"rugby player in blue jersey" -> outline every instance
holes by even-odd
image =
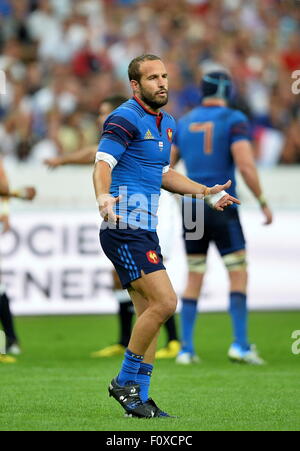
[[[265,224],[272,224],[272,214],[264,197],[255,165],[249,132],[249,121],[243,113],[228,107],[232,83],[229,76],[221,71],[205,74],[202,81],[203,100],[201,105],[184,116],[178,123],[176,138],[176,146],[173,147],[172,165],[181,158],[185,165],[188,177],[195,181],[211,185],[231,179],[233,183],[227,192],[236,197],[235,169],[238,168],[247,185],[258,201],[265,217]],[[227,269],[230,281],[230,305],[229,310],[232,320],[234,339],[228,353],[229,358],[234,361],[256,364],[264,363],[258,354],[254,345],[250,345],[248,336],[247,317],[247,266],[244,236],[240,222],[237,207],[233,205],[220,215],[205,205],[204,216],[204,237],[197,241],[185,240],[189,266],[189,280],[182,301],[181,321],[182,331],[182,348],[177,358],[178,363],[189,364],[200,360],[195,352],[193,338],[197,312],[197,302],[200,294],[206,267],[206,260],[210,242],[215,243]]]
[[[117,377],[111,381],[109,392],[121,405],[128,415],[144,418],[170,416],[158,408],[154,401],[149,397],[149,388],[155,354],[157,338],[161,326],[176,310],[177,298],[163,264],[160,248],[156,232],[157,220],[156,215],[161,187],[173,193],[192,195],[200,199],[206,198],[216,210],[222,211],[234,203],[240,203],[237,199],[224,191],[231,186],[231,181],[211,188],[191,180],[170,168],[170,151],[176,128],[175,119],[160,109],[168,103],[168,76],[165,66],[159,57],[152,55],[144,55],[134,59],[129,66],[129,78],[134,97],[114,111],[106,120],[96,159],[94,174],[94,187],[101,215],[104,219],[100,233],[101,245],[108,258],[112,261],[124,288],[127,288],[135,307],[137,318],[124,359],[121,369]]]
[[[117,273],[113,270],[113,288],[119,304],[119,309],[118,314],[120,335],[117,343],[104,348],[91,354],[93,358],[113,357],[117,355],[123,355],[126,348],[129,342],[131,333],[134,313],[132,303],[127,290],[123,290],[118,277]],[[45,164],[52,169],[67,165],[79,165],[94,164],[96,155],[98,148],[98,144],[74,152],[65,154],[49,159],[45,160]],[[162,236],[162,242],[163,256],[165,261],[169,256],[172,243],[176,234],[167,232],[165,223],[169,220],[170,216],[174,218],[177,211],[165,212],[166,204],[169,208],[173,201],[176,205],[175,199],[171,199],[171,194],[165,193],[160,199],[160,208],[163,213],[163,227],[160,227],[160,232]],[[180,344],[177,333],[175,319],[173,315],[165,323],[165,327],[167,334],[167,342],[166,346],[156,352],[156,358],[175,358],[180,350]],[[115,95],[103,99],[100,105],[99,110],[98,122],[101,130],[109,114],[129,99],[121,95]]]

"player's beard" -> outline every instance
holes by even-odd
[[[165,99],[159,99],[157,95],[158,91],[159,92],[163,90],[162,89],[155,92],[157,93],[152,94],[147,91],[140,85],[140,92],[141,100],[153,110],[157,110],[164,106],[168,103],[168,91],[169,90],[165,89],[167,95]]]

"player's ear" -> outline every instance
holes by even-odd
[[[137,92],[139,89],[139,83],[135,80],[131,80],[130,83],[131,87],[133,91],[133,92]]]

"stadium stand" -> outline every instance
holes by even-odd
[[[169,111],[178,117],[196,104],[199,100],[198,83],[202,72],[219,65],[227,67],[236,82],[233,103],[238,104],[251,117],[257,160],[262,166],[273,166],[279,163],[291,164],[300,162],[300,144],[297,132],[300,110],[299,95],[292,91],[293,82],[297,86],[297,71],[300,66],[300,9],[295,0],[277,1],[211,0],[153,0],[149,1],[131,0],[25,0],[0,0],[0,69],[7,74],[7,91],[0,101],[0,125],[1,151],[13,159],[20,160],[29,164],[65,152],[71,152],[98,139],[98,132],[95,119],[100,101],[111,92],[129,94],[126,72],[129,61],[138,54],[149,51],[161,55],[168,64],[171,81]]]

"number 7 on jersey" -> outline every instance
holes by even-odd
[[[197,122],[190,124],[189,130],[194,133],[201,132],[205,133],[204,134],[204,153],[207,154],[212,154],[213,150],[213,139],[214,123],[212,122],[196,123]]]

